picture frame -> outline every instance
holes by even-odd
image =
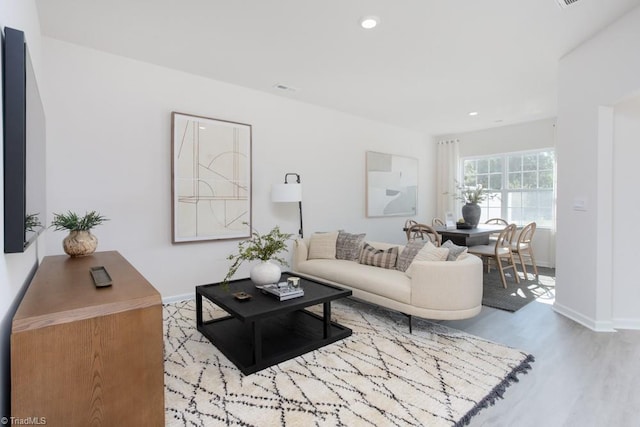
[[[417,212],[418,174],[418,159],[405,156],[368,151],[366,151],[366,217],[415,216]]]
[[[445,221],[446,229],[455,228],[456,228],[456,221],[453,212],[449,211],[447,212],[446,213],[446,219]]]
[[[249,238],[251,234],[252,180],[252,127],[248,124],[175,112],[172,112],[171,129],[172,164],[171,168],[172,192],[172,242],[176,243],[215,240]]]

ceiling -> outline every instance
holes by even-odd
[[[640,0],[581,0],[562,10],[554,0],[233,0],[36,0],[43,35],[107,52],[326,107],[434,135],[470,131],[556,116],[558,59],[639,4]],[[380,25],[371,31],[360,28],[359,19],[366,15],[380,16]],[[278,84],[293,87],[295,91],[273,88]]]

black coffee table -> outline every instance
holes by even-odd
[[[279,301],[276,297],[262,293],[248,278],[229,282],[229,289],[225,290],[220,284],[213,284],[196,286],[196,307],[197,329],[205,336],[231,361],[246,375],[250,374],[298,356],[352,335],[351,329],[331,321],[331,301],[352,295],[352,291],[306,279],[301,278],[301,288],[306,292],[304,296],[285,301]],[[227,312],[229,316],[203,321],[202,308],[202,300],[203,296]],[[323,317],[310,312],[304,308],[323,303]],[[249,301],[239,301],[232,294],[241,291],[253,295]],[[289,273],[284,273],[280,281],[286,281]]]

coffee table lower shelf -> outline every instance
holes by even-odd
[[[206,337],[233,363],[246,375],[250,374],[293,358],[345,338],[352,334],[353,330],[331,321],[326,335],[324,318],[306,310],[298,310],[284,314],[270,317],[254,322],[243,322],[231,316],[205,321],[198,325],[198,330]]]

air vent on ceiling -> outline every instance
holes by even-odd
[[[561,8],[567,8],[578,2],[580,0],[556,0],[558,4]]]
[[[273,87],[276,89],[284,91],[295,92],[297,91],[297,89],[293,87],[282,84],[275,84]]]

